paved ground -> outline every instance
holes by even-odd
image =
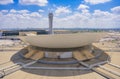
[[[74,70],[30,70],[24,69],[24,71],[22,70],[16,71],[16,72],[4,77],[3,79],[103,79],[105,78],[100,75],[94,72],[90,71]],[[11,56],[12,56],[18,51],[0,51],[0,64],[0,68],[7,66],[11,64],[13,64],[12,60],[11,62],[10,59],[11,61]],[[120,52],[105,52],[111,57],[111,61],[113,64],[120,65],[120,61],[119,63],[120,57]],[[2,64],[4,63],[4,65],[1,65]]]
[[[3,78],[4,79],[54,79],[52,78],[58,79],[62,78],[63,79],[91,79],[89,78],[94,79],[103,79],[103,77],[94,72],[88,71],[74,70],[26,70],[26,68],[23,72],[23,70],[16,71],[16,72],[9,75]],[[0,68],[13,64],[14,63],[10,61],[11,56],[17,52],[18,51],[9,51],[11,52],[5,51],[7,52],[3,51],[0,51],[0,57],[1,55],[0,60],[0,64],[3,64],[4,62],[4,65],[0,65]]]

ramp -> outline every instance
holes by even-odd
[[[34,55],[34,54],[38,52],[38,50],[32,50],[30,51],[26,54],[24,56],[25,58],[29,58]]]
[[[94,57],[94,55],[90,52],[85,50],[80,52],[82,53],[82,54],[86,56],[87,59],[90,59]]]
[[[42,51],[38,51],[37,53],[33,53],[35,54],[31,56],[30,59],[37,60],[38,60],[44,57],[44,52]]]
[[[78,60],[81,61],[90,59],[94,57],[94,55],[91,55],[93,54],[87,51],[74,51],[73,53],[73,57]]]

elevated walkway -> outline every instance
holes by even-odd
[[[33,61],[25,64],[21,63],[16,63],[5,67],[0,69],[0,78],[3,78],[5,76],[17,71],[23,68],[33,64],[37,62],[38,61]]]

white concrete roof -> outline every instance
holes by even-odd
[[[105,33],[76,33],[72,34],[58,34],[44,35],[30,36],[26,36],[18,37],[25,42],[29,43],[31,45],[40,47],[51,48],[68,48],[79,47],[90,44],[94,42],[99,39],[105,35],[107,34]]]

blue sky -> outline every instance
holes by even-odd
[[[47,16],[50,11],[52,11],[54,14],[54,27],[57,28],[120,28],[120,0],[0,0],[0,28],[44,28],[48,27],[48,21]]]
[[[10,3],[6,5],[1,4],[0,6],[0,10],[9,10],[13,9],[20,10],[26,9],[32,11],[36,11],[40,9],[42,9],[47,10],[49,6],[50,7],[53,7],[53,5],[60,6],[70,6],[70,8],[74,11],[80,4],[85,3],[83,1],[85,0],[48,0],[48,2],[47,6],[42,7],[44,6],[32,5],[23,5],[19,4],[19,0],[13,0],[13,3]],[[111,8],[118,6],[120,6],[120,0],[112,0],[106,3],[99,4],[95,5],[87,4],[88,5],[91,7],[90,10],[91,12],[96,9],[104,10],[105,12],[105,10],[110,11]]]

